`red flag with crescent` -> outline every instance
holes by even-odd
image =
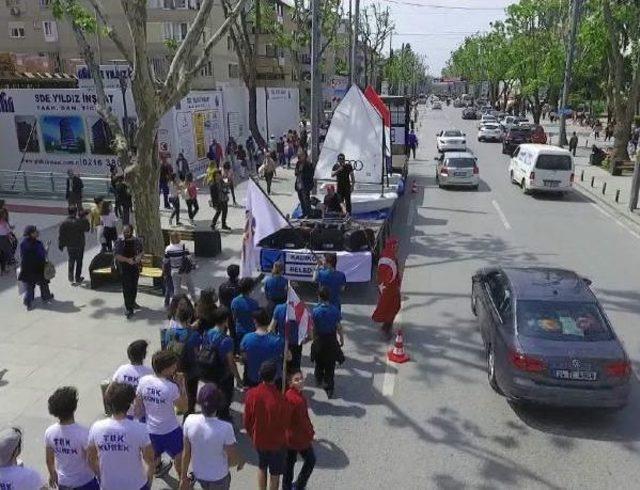
[[[390,237],[387,241],[378,261],[377,272],[377,278],[379,293],[377,305],[373,313],[372,318],[375,322],[382,323],[392,323],[401,306],[401,298],[400,294],[401,284],[401,275],[398,269],[397,259],[396,255],[398,242],[394,237]]]

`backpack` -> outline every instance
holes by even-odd
[[[166,346],[166,350],[175,354],[178,359],[178,372],[186,372],[189,370],[190,364],[188,357],[188,353],[187,344],[193,333],[194,332],[188,332],[184,339],[180,339],[179,334],[175,330],[169,333],[170,337]]]
[[[219,348],[223,339],[225,338],[224,335],[219,335],[215,342],[209,342],[202,346],[196,357],[196,364],[199,375],[202,379],[217,383],[227,376],[227,367],[224,358],[220,355]]]

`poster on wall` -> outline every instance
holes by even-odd
[[[194,132],[195,152],[195,156],[198,161],[206,157],[208,145],[206,143],[205,136],[205,132],[206,112],[197,112],[193,114],[193,126]]]
[[[83,174],[104,174],[108,172],[108,166],[119,162],[112,149],[113,135],[108,125],[104,123],[95,110],[97,98],[94,89],[5,89],[0,91],[0,139],[3,149],[0,158],[0,169],[17,170],[20,165],[22,170],[30,171],[63,172],[72,168]],[[122,95],[120,91],[107,90],[107,98],[114,113],[122,120],[123,113]],[[135,119],[133,100],[127,100],[129,114]]]

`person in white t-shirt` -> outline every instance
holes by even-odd
[[[135,397],[135,389],[129,384],[112,382],[107,389],[105,395],[105,400],[112,413],[111,417],[94,423],[89,432],[87,453],[92,470],[100,476],[100,490],[150,490],[154,474],[154,454],[146,427],[140,422],[129,420],[126,415]]]
[[[199,390],[197,400],[202,410],[202,414],[192,414],[187,417],[183,425],[184,437],[184,446],[182,466],[183,474],[180,484],[180,490],[190,490],[192,483],[186,475],[191,464],[194,477],[204,490],[229,490],[231,478],[229,471],[230,465],[236,465],[239,471],[244,465],[244,460],[237,450],[236,440],[233,427],[230,423],[217,418],[216,413],[226,405],[224,401],[225,395],[212,383],[206,383]]]
[[[187,408],[187,398],[183,373],[177,373],[178,358],[172,351],[157,351],[152,358],[152,366],[155,374],[146,376],[140,379],[137,389],[136,414],[140,413],[143,407],[146,414],[146,424],[155,454],[156,462],[156,475],[166,474],[171,466],[163,466],[161,458],[163,453],[167,453],[173,460],[179,479],[182,475],[181,464],[183,445],[183,433],[175,413],[175,408],[184,412]]]
[[[74,414],[77,408],[78,396],[76,388],[65,386],[56,390],[48,399],[48,409],[50,414],[60,421],[50,426],[45,432],[46,463],[49,473],[49,486],[53,488],[65,488],[87,490],[99,490],[100,486],[94,473],[89,466],[86,452],[88,441],[89,429],[75,422]]]
[[[170,243],[165,250],[164,260],[167,261],[171,271],[171,280],[173,287],[174,296],[181,293],[183,284],[185,286],[192,300],[196,300],[196,293],[192,275],[193,264],[191,256],[189,251],[183,243],[181,243],[180,236],[177,232],[170,232]]]
[[[146,340],[141,339],[131,342],[127,349],[127,357],[131,363],[122,365],[116,370],[112,378],[112,381],[131,385],[136,390],[140,379],[146,375],[152,374],[153,370],[149,367],[143,364],[146,357],[148,344]],[[134,419],[134,408],[132,405],[127,415],[130,419]],[[144,416],[141,416],[140,421],[145,422]]]
[[[20,429],[13,427],[0,430],[0,489],[33,490],[44,490],[48,488],[44,483],[42,476],[36,471],[30,468],[18,465],[17,460],[21,452],[22,444],[22,433]]]

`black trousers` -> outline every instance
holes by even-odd
[[[274,174],[271,172],[265,172],[265,174],[264,175],[267,187],[267,192],[270,196],[271,192],[271,188]]]
[[[124,301],[125,309],[128,311],[133,311],[136,303],[139,275],[139,271],[137,267],[133,267],[123,264],[121,268],[121,277]]]
[[[173,210],[171,214],[169,219],[170,223],[175,216],[176,220],[176,224],[180,222],[180,201],[179,197],[173,197],[170,199],[173,206]]]
[[[224,403],[218,412],[218,417],[222,420],[230,422],[232,421],[230,410],[230,406],[233,400],[234,384],[234,380],[233,376],[228,376],[222,380],[218,384],[218,386],[225,396],[225,400]]]
[[[197,199],[187,199],[186,202],[188,213],[189,219],[193,220],[199,210],[199,205]]]
[[[310,193],[305,190],[298,190],[297,192],[303,215],[303,217],[308,217],[311,211],[310,198]]]
[[[411,147],[410,149],[413,155],[413,159],[416,159],[416,147]]]
[[[236,204],[235,187],[233,183],[233,182],[230,181],[229,184],[229,188],[232,198],[233,204]]]
[[[329,360],[327,356],[320,354],[316,360],[314,374],[318,384],[328,391],[332,391],[334,388],[335,362],[334,358]]]
[[[121,209],[122,217],[122,221],[123,225],[128,225],[130,224],[130,220],[131,206],[126,205],[122,205]]]
[[[199,378],[195,376],[185,378],[185,386],[187,398],[187,410],[184,414],[183,422],[187,416],[195,412],[196,403],[197,397],[198,384]]]
[[[222,202],[217,205],[215,214],[212,221],[212,226],[213,224],[214,228],[221,214],[222,220],[222,226],[227,226],[226,220],[228,211],[228,203],[226,202]]]
[[[312,445],[308,448],[300,451],[288,449],[285,470],[283,477],[283,490],[291,490],[293,481],[294,469],[298,453],[303,458],[303,465],[296,480],[296,489],[304,490],[315,466],[316,458]]]
[[[298,344],[294,342],[295,343],[289,343],[289,348],[292,357],[288,364],[292,369],[300,369],[301,365],[302,349],[303,346]]]
[[[80,278],[82,277],[82,272],[84,249],[79,247],[67,247],[68,257],[68,276],[69,282],[74,282],[72,281],[80,282]]]
[[[351,214],[352,209],[351,198],[351,192],[342,192],[344,193],[339,193],[339,194],[345,205],[345,206],[347,213]]]

